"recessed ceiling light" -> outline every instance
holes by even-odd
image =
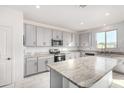
[[[83,22],[79,23],[82,25],[85,23]]]
[[[40,8],[40,5],[36,5],[36,8]]]
[[[80,8],[84,8],[88,5],[79,5]]]
[[[105,16],[109,16],[111,14],[107,12],[106,14],[105,12]]]
[[[106,24],[103,25],[106,26]]]

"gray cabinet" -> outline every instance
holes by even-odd
[[[67,53],[66,56],[66,60],[72,59],[73,58],[73,54],[71,53]]]
[[[54,63],[54,55],[53,57],[46,59],[48,60],[48,64],[50,64]],[[47,65],[47,70],[51,70],[50,69]]]
[[[54,63],[54,56],[52,57],[48,58],[50,57],[33,57],[25,58],[25,76],[27,76],[35,74],[39,72],[43,72],[49,70],[48,65],[47,67],[48,62],[49,64]]]
[[[75,33],[75,46],[77,46],[78,48],[79,44],[79,34],[77,33]]]
[[[49,70],[48,66],[47,65],[47,64],[51,64],[54,63],[54,57],[48,58],[44,58],[40,57],[42,58],[38,58],[38,72],[41,72]]]
[[[37,73],[37,58],[26,58],[25,61],[25,76]]]
[[[63,46],[67,47],[70,46],[71,46],[71,41],[72,43],[71,37],[71,33],[69,32],[63,32]]]
[[[24,45],[27,46],[32,46],[30,47],[34,46],[32,47],[36,46],[36,27],[32,25],[28,24],[25,24],[24,27]]]
[[[81,33],[79,36],[80,47],[87,48],[91,47],[91,33],[87,32],[88,33]]]
[[[37,46],[51,46],[52,32],[50,29],[45,28],[37,27]]]
[[[80,52],[74,52],[70,53],[67,53],[66,56],[66,60],[71,59],[75,59],[80,57]]]
[[[38,58],[38,72],[42,72],[47,70],[47,66],[46,65],[48,62],[49,61],[45,58]]]
[[[63,32],[63,45],[66,47],[72,47],[79,46],[79,40],[78,42],[79,38],[79,37],[77,33],[67,32]]]
[[[53,37],[51,37],[55,40],[62,40],[63,38],[63,32],[61,31],[55,31],[54,29],[53,33]]]
[[[73,48],[76,44],[75,43],[75,33],[71,33],[71,45]]]

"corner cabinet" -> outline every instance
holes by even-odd
[[[24,46],[31,47],[35,47],[37,42],[36,41],[36,27],[33,25],[28,24],[24,24],[24,39],[23,43],[24,41]]]
[[[52,32],[50,29],[45,28],[37,27],[37,45],[38,47],[43,46],[51,46]]]

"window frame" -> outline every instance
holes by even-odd
[[[97,37],[96,40],[96,48],[99,49],[117,49],[118,47],[118,29],[113,29],[105,31],[96,32],[96,35],[98,33],[105,32],[105,48],[98,48],[97,45]],[[116,47],[114,48],[107,48],[107,39],[106,34],[107,32],[111,32],[112,31],[116,31]]]

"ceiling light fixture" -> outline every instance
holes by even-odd
[[[80,8],[84,8],[88,5],[79,5]]]
[[[83,25],[84,23],[85,22],[81,22],[80,25]]]
[[[105,16],[109,16],[111,14],[107,12],[106,14],[105,12]]]
[[[106,24],[103,25],[106,26]]]
[[[40,8],[40,5],[36,5],[36,8]]]

